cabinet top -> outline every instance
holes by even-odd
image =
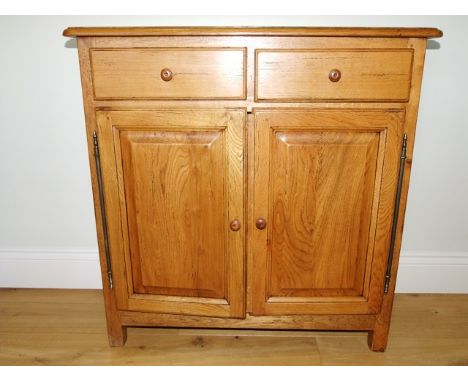
[[[359,27],[70,27],[64,30],[63,35],[71,37],[86,37],[99,36],[103,37],[134,36],[214,36],[218,35],[233,36],[294,36],[317,37],[378,37],[401,38],[434,38],[443,36],[442,31],[436,28],[381,28]]]

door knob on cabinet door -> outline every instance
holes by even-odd
[[[258,218],[256,221],[256,227],[257,229],[262,230],[266,228],[266,220],[262,218]]]
[[[231,221],[230,225],[230,229],[233,231],[237,231],[241,228],[241,224],[239,220],[235,219],[236,220]]]

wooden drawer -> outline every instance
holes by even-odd
[[[411,82],[411,72],[413,56],[413,49],[399,49],[395,50],[331,50],[327,51],[309,50],[256,50],[256,79],[255,84],[257,101],[295,101],[299,102],[318,101],[408,101]]]
[[[94,94],[95,99],[246,99],[246,88],[245,63],[246,51],[242,48],[221,48],[217,49],[189,48],[131,48],[127,49],[90,49]],[[163,79],[162,71],[169,69],[167,77]]]

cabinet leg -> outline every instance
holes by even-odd
[[[125,344],[127,337],[127,328],[119,325],[119,326],[112,327],[112,328],[108,326],[108,335],[109,345],[113,347],[117,347],[122,346]]]
[[[368,338],[368,343],[370,350],[377,352],[383,352],[386,350],[389,334],[390,325],[391,319],[391,315],[394,295],[392,290],[390,294],[385,296],[383,301],[382,310],[377,319],[374,327],[372,331],[369,331]]]
[[[384,352],[386,349],[388,341],[389,326],[381,326],[377,325],[376,328],[368,333],[368,345],[370,349],[375,352]]]
[[[121,324],[119,313],[117,309],[115,298],[113,291],[109,288],[104,287],[104,300],[106,307],[105,311],[106,315],[107,331],[108,335],[109,345],[115,347],[124,345],[126,341],[127,337],[127,328]]]

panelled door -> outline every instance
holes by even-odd
[[[403,110],[343,109],[256,109],[255,114],[255,127],[253,213],[255,219],[251,239],[250,253],[254,270],[250,287],[253,315],[326,314],[354,314],[377,313],[380,307],[383,291],[401,149]]]
[[[110,252],[118,309],[220,317],[243,317],[245,313],[244,266],[244,175],[243,166],[245,111],[241,109],[171,109],[167,110],[127,110],[97,111],[97,127],[108,228]]]

